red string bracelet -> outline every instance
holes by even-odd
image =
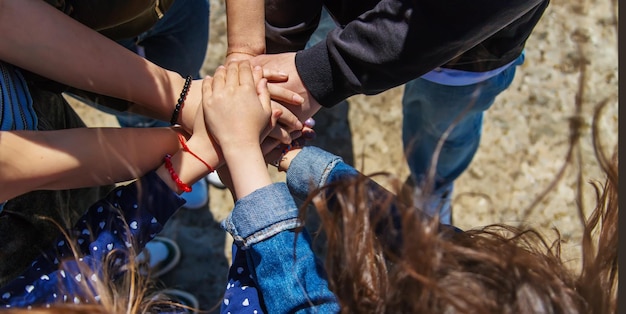
[[[209,172],[213,172],[214,170],[214,168],[212,167],[206,162],[201,158],[191,151],[187,145],[184,137],[182,134],[178,133],[179,140],[183,148],[183,152],[184,151],[189,153],[205,165],[209,171]]]
[[[170,174],[172,179],[176,184],[178,188],[179,189],[185,192],[191,192],[192,188],[188,185],[182,182],[179,177],[174,170],[172,165],[171,158],[172,157],[170,154],[166,154],[165,158],[164,159],[166,169],[168,170]]]

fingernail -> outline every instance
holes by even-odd
[[[316,138],[316,133],[312,131],[306,131],[308,132],[303,132],[303,134],[302,136],[307,140],[312,140]]]
[[[296,120],[294,128],[298,130],[301,130],[303,127],[302,121],[301,123],[299,120]]]
[[[316,122],[315,121],[313,118],[309,118],[305,120],[304,125],[310,128],[313,128],[314,127]]]
[[[297,103],[302,104],[304,103],[304,98],[301,96],[297,94],[295,94],[294,96],[293,94],[292,100]]]

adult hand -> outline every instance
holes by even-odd
[[[303,125],[297,116],[282,104],[289,104],[293,106],[300,106],[304,100],[301,96],[294,92],[281,86],[273,84],[267,84],[271,99],[271,106],[274,111],[280,111],[277,126],[272,129],[268,136],[276,140],[281,143],[288,143],[300,136]],[[276,70],[263,68],[263,78],[265,78],[270,82],[274,83],[287,81],[288,77],[286,73]]]
[[[305,100],[299,105],[295,105],[282,101],[280,101],[283,106],[298,117],[300,121],[304,121],[312,116],[322,107],[310,94],[302,82],[295,66],[295,57],[296,53],[290,51],[289,53],[271,54],[263,54],[250,59],[252,66],[260,65],[265,70],[279,71],[287,74],[289,78],[285,81],[277,82],[271,82],[268,84],[270,89],[276,87],[280,87],[295,92]]]
[[[311,117],[305,121],[304,126],[302,130],[302,136],[288,144],[284,144],[279,143],[275,140],[269,137],[264,140],[261,145],[262,150],[266,163],[276,166],[279,164],[286,151],[288,151],[297,147],[301,147],[305,145],[305,141],[309,140],[313,140],[316,136],[315,132],[313,128],[315,126],[315,122]]]

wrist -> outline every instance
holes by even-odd
[[[291,163],[296,156],[301,152],[302,148],[298,147],[288,151],[283,155],[278,164],[278,170],[283,172],[288,170]]]
[[[261,150],[259,146],[254,147],[253,146],[241,147],[237,150],[231,149],[223,150],[225,160],[228,167],[233,185],[236,198],[239,199],[244,197],[256,190],[271,184],[272,180],[270,176]]]
[[[229,44],[228,46],[226,55],[227,57],[232,54],[243,54],[248,55],[253,57],[258,55],[265,54],[265,42],[261,42],[254,44],[255,43],[235,44]]]
[[[185,144],[181,149],[184,153],[191,155],[196,159],[197,163],[201,163],[204,167],[207,172],[206,174],[213,171],[223,165],[223,161],[221,159],[220,152],[215,147],[212,140],[207,137],[202,137],[198,134],[194,135],[196,136],[192,135],[191,137]]]
[[[185,104],[192,81],[192,76],[187,76],[184,81],[183,86],[174,107],[172,114],[170,118],[170,124],[173,125],[179,124],[180,119],[179,118],[182,109]]]
[[[226,140],[224,141],[220,141],[220,148],[222,153],[225,157],[229,155],[236,154],[241,154],[244,152],[250,152],[261,151],[261,143],[257,140]]]
[[[192,133],[193,127],[198,109],[199,104],[202,102],[202,80],[191,80],[184,102],[179,112],[178,120],[178,124],[182,126],[187,132]],[[176,97],[170,105],[169,109],[170,119],[182,92],[185,84],[185,79],[181,77],[181,80],[174,83],[172,88],[174,89],[176,94],[174,94]]]

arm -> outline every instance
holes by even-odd
[[[265,304],[270,313],[278,313],[294,310],[303,310],[316,306],[326,309],[338,310],[333,294],[329,291],[321,270],[317,263],[306,234],[301,233],[295,239],[293,230],[298,226],[297,209],[284,183],[272,183],[260,147],[262,136],[268,124],[273,124],[269,96],[265,80],[259,80],[260,75],[251,76],[249,62],[227,64],[228,70],[221,68],[216,71],[214,78],[205,80],[203,104],[205,120],[211,132],[222,151],[228,167],[230,180],[233,184],[234,196],[237,200],[234,210],[223,223],[224,228],[232,234],[239,246],[247,246],[246,254],[253,275],[262,292]],[[298,264],[293,259],[293,239],[298,240]],[[241,126],[236,129],[231,128],[235,124]],[[281,290],[276,292],[277,282]],[[258,79],[257,89],[253,88]]]
[[[284,183],[273,183],[237,201],[231,215],[221,224],[233,236],[237,245],[245,248],[247,263],[256,285],[260,292],[268,313],[296,313],[316,311],[320,313],[336,313],[340,310],[334,294],[329,290],[325,272],[321,263],[315,255],[312,249],[310,236],[305,229],[295,231],[301,224],[298,218],[298,208]]]
[[[170,188],[178,193],[182,192],[171,178],[169,172],[163,164],[165,154],[173,154],[172,160],[173,168],[183,183],[194,182],[208,174],[210,169],[201,161],[206,162],[210,167],[219,167],[221,159],[206,130],[203,119],[198,119],[194,125],[194,134],[186,145],[200,160],[189,152],[179,151],[181,147],[178,128],[86,128],[49,131],[0,131],[0,182],[3,186],[0,190],[0,202],[33,190],[46,189],[65,189],[109,184],[136,178],[159,166],[157,172]]]
[[[176,193],[180,193],[166,166],[161,165],[156,172],[150,172],[140,180],[114,190],[104,199],[93,205],[68,234],[70,238],[61,237],[50,250],[35,260],[22,276],[0,289],[0,293],[3,297],[0,304],[25,307],[55,301],[55,295],[63,295],[67,290],[59,291],[59,286],[79,294],[85,289],[79,278],[92,279],[91,271],[102,280],[108,281],[119,274],[119,269],[106,269],[112,272],[99,272],[110,262],[110,258],[122,258],[122,266],[127,262],[132,262],[133,252],[139,252],[145,244],[157,234],[175,211],[185,203]],[[209,162],[214,162],[218,155],[206,130],[203,119],[199,119],[194,125],[194,135],[187,143],[188,151],[178,150],[173,157],[172,168],[183,182],[191,184],[208,173],[208,169],[199,159]],[[168,136],[150,144],[154,146],[171,138],[174,146],[178,147],[178,134],[173,130],[167,129],[137,129],[146,131],[144,139],[153,132],[166,131]],[[127,130],[137,130],[136,129],[113,129],[117,132]],[[58,265],[58,260],[67,260],[62,265]],[[113,277],[102,278],[103,273]],[[202,116],[202,106],[197,113]],[[30,132],[36,135],[46,132]],[[161,164],[162,154],[157,157]],[[76,249],[79,254],[75,255],[72,249]],[[98,143],[98,141],[87,141],[86,143]],[[124,140],[123,136],[115,140]],[[118,253],[110,255],[113,250]],[[0,151],[11,151],[7,148]]]
[[[475,46],[526,13],[538,7],[542,0],[519,0],[503,2],[490,0],[472,1],[414,1],[382,0],[376,7],[346,24],[344,28],[338,28],[330,32],[326,41],[322,42],[308,50],[300,51],[295,58],[296,66],[304,84],[315,99],[325,106],[331,106],[348,97],[357,94],[376,94],[414,79],[443,64]]]
[[[184,79],[179,74],[159,67],[65,15],[43,1],[33,0],[1,0],[0,5],[0,60],[4,61],[70,86],[130,101],[137,104],[130,110],[168,121],[184,84]],[[196,84],[192,84],[185,106],[181,113],[180,123],[190,130],[193,123],[195,109],[200,102],[200,80]]]
[[[163,156],[168,153],[173,154],[179,147],[175,129],[167,128],[144,129],[120,128],[81,128],[50,131],[0,131],[0,181],[2,185],[0,192],[0,202],[30,191],[43,189],[56,190],[110,184],[136,178],[162,164]]]
[[[226,0],[227,28],[227,39],[228,43],[227,56],[227,62],[237,60],[244,60],[257,55],[265,53],[265,5],[264,1],[256,0]]]
[[[306,100],[303,108],[290,107],[300,118],[310,116],[321,106],[330,107],[355,94],[376,94],[421,76],[433,69],[444,64],[480,43],[526,13],[541,13],[546,1],[534,0],[496,1],[492,0],[470,1],[438,1],[434,0],[420,1],[382,0],[373,8],[354,19],[342,19],[338,15],[339,23],[346,26],[335,29],[328,34],[327,39],[310,48],[294,53],[258,56],[253,63],[267,67],[278,66],[289,75],[289,80],[281,85],[300,94]]]

